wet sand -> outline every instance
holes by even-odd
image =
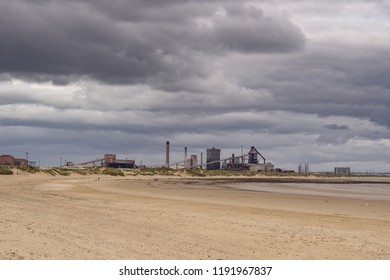
[[[318,182],[313,180],[312,185],[302,184],[293,179],[280,183],[262,179],[263,189],[248,189],[248,185],[258,187],[257,181],[242,184],[241,179],[223,178],[205,179],[184,178],[128,177],[92,176],[53,177],[48,175],[36,174],[28,175],[0,176],[0,259],[300,259],[390,259],[390,202],[385,195],[372,197],[344,195],[356,192],[351,184],[344,190],[333,191],[331,186],[318,192]],[[283,185],[293,180],[298,185],[292,189],[290,185]],[[383,183],[385,188],[390,180],[385,178]]]

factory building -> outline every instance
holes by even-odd
[[[230,157],[228,162],[226,162],[226,161],[222,163],[222,169],[224,169],[232,171],[236,171],[249,170],[249,165],[245,163],[244,156],[242,156],[236,157],[233,153],[231,157]]]
[[[350,172],[350,167],[335,167],[334,170],[334,174],[337,175],[348,175],[352,174]]]
[[[25,159],[20,158],[16,158],[10,155],[1,155],[0,158],[0,166],[18,167],[21,166],[28,166],[28,161]]]
[[[266,172],[271,172],[275,171],[275,168],[273,164],[269,162],[266,163],[266,160],[262,154],[253,146],[252,146],[250,152],[249,150],[248,157],[249,169],[253,171]],[[262,158],[263,162],[264,163],[259,163],[258,155],[259,156]]]
[[[104,161],[103,166],[107,167],[116,168],[134,168],[135,164],[135,160],[119,159],[116,158],[116,154],[105,154],[104,157]]]
[[[197,165],[198,167],[198,162],[197,155],[191,155],[190,158],[186,159],[184,164],[184,168],[188,169],[192,169],[196,167]]]
[[[219,170],[220,168],[220,156],[221,150],[214,147],[210,149],[208,149],[206,150],[207,158],[207,170]]]
[[[275,171],[274,165],[271,163],[265,163],[261,164],[250,164],[249,170],[250,169],[252,171],[267,172],[271,172]]]
[[[136,168],[135,164],[135,160],[122,159],[118,159],[116,158],[116,154],[105,154],[103,158],[98,159],[85,162],[79,163],[74,164],[70,162],[67,162],[66,166],[71,166],[75,165],[78,166],[97,165],[105,167],[118,168]]]

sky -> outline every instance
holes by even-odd
[[[165,141],[171,142],[171,163],[184,158],[184,147],[188,147],[188,154],[198,154],[212,147],[220,148],[222,158],[241,153],[241,146],[247,153],[253,145],[278,168],[297,170],[299,164],[308,163],[311,171],[332,171],[335,166],[349,166],[354,171],[390,172],[390,1],[340,0],[314,1],[305,0],[255,1],[206,0],[0,0],[0,153],[23,157],[29,152],[29,159],[40,162],[41,166],[54,166],[66,161],[80,162],[97,158],[106,153],[114,153],[121,158],[135,159],[137,164],[160,165],[165,164]]]

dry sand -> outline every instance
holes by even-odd
[[[205,180],[184,178],[126,177],[119,178],[107,176],[87,176],[53,177],[42,174],[0,176],[0,259],[194,259],[390,259],[390,200],[380,198],[368,200],[339,196],[317,195],[288,193],[267,191],[257,192],[245,189],[234,189],[236,182],[214,179]]]

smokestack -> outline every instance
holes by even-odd
[[[183,165],[184,169],[187,169],[188,168],[187,163],[187,147],[185,147],[184,150],[184,160]]]
[[[168,140],[166,143],[166,167],[169,168],[169,161],[170,147],[170,143]]]
[[[241,164],[244,164],[243,149],[243,145],[241,145]]]

